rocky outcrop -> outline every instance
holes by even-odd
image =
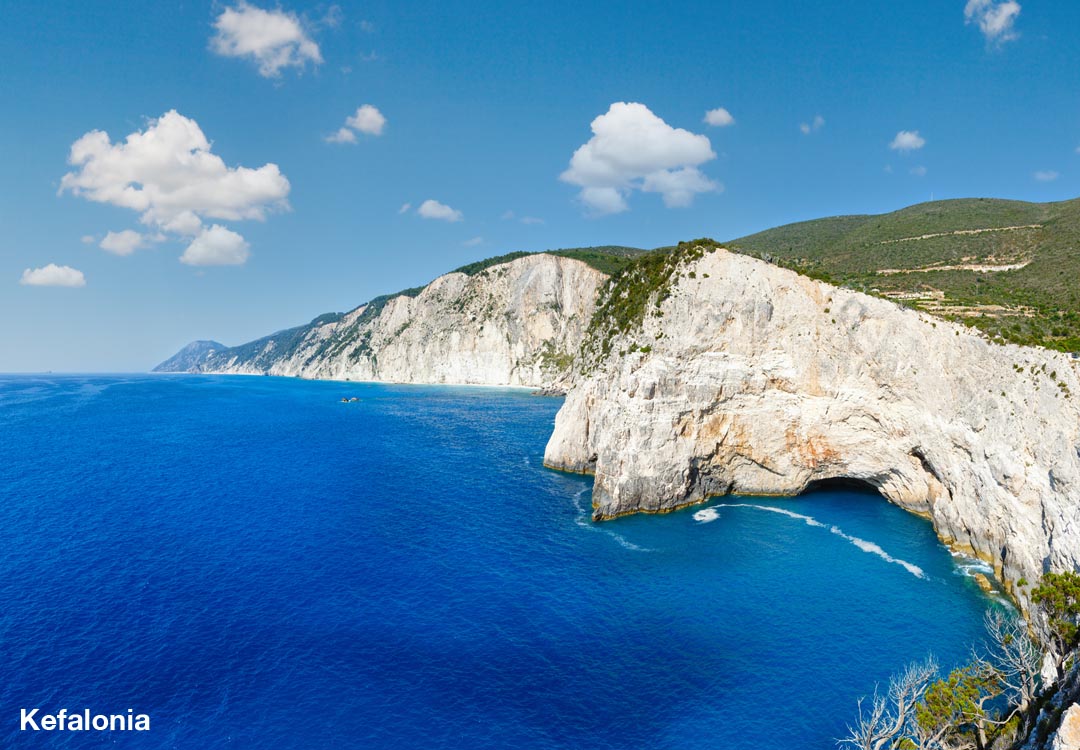
[[[323,316],[307,326],[282,332],[239,347],[215,351],[185,371],[237,374],[264,374],[327,379],[436,384],[443,383],[550,387],[562,378],[579,346],[593,311],[597,288],[608,277],[580,260],[537,253],[488,268],[474,275],[458,272],[443,275],[418,292],[380,299],[342,315]]]
[[[718,249],[681,264],[664,295],[655,296],[641,326],[620,337],[567,395],[546,450],[545,462],[553,468],[594,474],[593,507],[597,520],[637,512],[662,512],[722,494],[795,495],[823,480],[848,479],[871,485],[893,502],[930,518],[942,540],[991,562],[1002,582],[1035,581],[1045,569],[1075,569],[1080,563],[1080,385],[1076,366],[1068,357],[1049,351],[993,344],[972,330],[876,298],[822,283],[755,259]]]
[[[155,372],[198,372],[203,362],[218,352],[227,349],[226,346],[215,341],[200,341],[192,342],[184,347],[177,353],[156,367]]]
[[[1063,714],[1060,727],[1055,735],[1050,750],[1080,750],[1080,704],[1073,703]]]

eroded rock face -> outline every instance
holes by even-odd
[[[266,374],[312,378],[410,383],[551,386],[561,379],[578,348],[593,311],[597,288],[608,277],[579,260],[538,253],[487,269],[473,276],[453,272],[435,280],[414,297],[393,297],[374,317],[364,306],[335,321],[312,328],[298,345],[292,344],[287,351],[275,351],[282,341],[270,339],[252,352],[250,345],[221,352],[201,363],[198,371],[235,374]]]
[[[1051,746],[1051,750],[1080,750],[1080,704],[1073,703],[1064,713],[1059,728]]]
[[[820,479],[849,478],[869,483],[895,504],[929,516],[942,539],[992,562],[1003,581],[1036,580],[1046,567],[1074,569],[1080,562],[1080,384],[1075,366],[1066,356],[1042,350],[995,345],[967,329],[876,298],[824,284],[751,258],[717,250],[684,267],[660,310],[662,317],[648,314],[640,332],[614,345],[612,354],[569,392],[544,455],[550,467],[594,474],[593,507],[597,520],[640,511],[661,512],[725,493],[796,495]],[[632,352],[634,343],[652,350]]]

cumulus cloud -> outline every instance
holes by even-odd
[[[68,266],[61,266],[51,263],[43,267],[34,269],[25,269],[20,280],[20,284],[28,286],[75,287],[85,287],[86,281],[83,272]]]
[[[920,165],[913,168],[909,170],[910,174],[919,177],[923,177],[929,172],[925,166]]]
[[[664,204],[668,207],[685,207],[690,205],[695,194],[718,189],[718,185],[707,179],[698,169],[685,167],[677,170],[663,170],[650,174],[644,179],[641,188],[644,192],[653,192],[661,194]]]
[[[541,225],[546,222],[541,218],[530,216],[523,216],[520,220],[521,223],[527,225]]]
[[[1021,11],[1021,5],[1013,0],[968,0],[964,12],[966,25],[976,24],[984,36],[988,44],[999,45],[1018,38],[1019,34],[1014,30],[1015,22]]]
[[[1050,170],[1041,170],[1034,173],[1034,179],[1041,182],[1051,182],[1057,180],[1060,176],[1058,172]]]
[[[92,235],[83,235],[79,240],[84,244],[95,244],[96,238]]]
[[[814,117],[810,122],[802,122],[799,127],[801,132],[805,135],[809,135],[814,132],[820,131],[825,126],[825,119],[819,114]]]
[[[287,208],[286,198],[291,187],[275,163],[269,163],[258,168],[228,167],[220,157],[211,152],[211,144],[195,121],[172,110],[149,123],[145,130],[129,134],[123,142],[112,143],[107,133],[95,130],[85,134],[72,145],[68,162],[77,169],[62,176],[59,193],[69,192],[86,199],[139,211],[141,222],[171,231],[190,233],[197,228],[196,222],[206,217],[223,220],[264,219],[270,210]]]
[[[115,232],[109,231],[100,243],[99,246],[106,251],[117,255],[124,256],[130,255],[136,250],[145,245],[146,239],[142,234],[133,230],[124,230],[120,232]]]
[[[429,219],[443,220],[450,222],[458,222],[463,220],[463,213],[435,200],[430,199],[425,201],[418,207],[417,212],[422,218]]]
[[[183,263],[194,266],[208,266],[241,265],[246,262],[250,254],[249,245],[242,236],[220,225],[215,224],[201,232],[187,247],[180,259]]]
[[[342,144],[355,144],[357,140],[355,132],[346,127],[343,127],[334,133],[324,138],[325,141],[329,143]]]
[[[264,220],[270,211],[288,209],[289,183],[276,164],[268,163],[256,169],[241,166],[230,167],[211,150],[211,144],[195,121],[172,110],[115,144],[104,131],[92,131],[79,138],[71,147],[69,162],[75,169],[63,176],[58,193],[69,192],[85,199],[139,211],[141,222],[162,232],[188,237],[202,236],[204,219],[229,220]],[[102,244],[103,249],[127,255],[134,250],[135,232],[127,230],[112,234]],[[156,242],[165,236],[154,236]]]
[[[889,146],[890,149],[903,152],[911,151],[921,149],[926,143],[925,139],[920,136],[918,131],[899,131]]]
[[[727,127],[735,124],[735,119],[726,108],[721,107],[705,112],[704,122],[708,125],[718,127]]]
[[[220,55],[230,57],[249,58],[257,64],[260,75],[267,77],[278,77],[282,69],[290,67],[302,68],[309,62],[317,65],[323,62],[318,45],[309,37],[300,20],[295,14],[279,10],[264,10],[241,0],[236,6],[227,8],[214,21],[215,34],[210,41],[211,50]]]
[[[382,134],[386,124],[386,119],[380,111],[372,105],[365,104],[360,106],[352,116],[347,119],[346,125],[351,128],[362,133],[378,136]]]
[[[484,242],[484,238],[481,236],[477,236],[467,240],[463,242],[463,246],[470,247],[478,246]]]
[[[591,121],[592,138],[576,150],[571,159],[569,168],[560,175],[561,180],[581,187],[579,198],[594,215],[617,213],[628,209],[627,196],[634,190],[660,193],[668,206],[687,206],[695,193],[715,191],[719,186],[704,176],[696,167],[716,157],[706,136],[672,127],[640,103],[617,102],[612,104],[607,112]]]
[[[400,215],[408,212],[412,208],[412,204],[409,202],[405,202],[407,203],[402,204],[397,213]]]
[[[350,144],[355,144],[357,141],[356,132],[362,133],[367,135],[378,136],[382,135],[387,122],[386,118],[374,105],[364,104],[358,108],[354,114],[346,119],[345,125],[332,135],[323,139],[329,143]]]

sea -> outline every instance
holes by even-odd
[[[983,594],[970,577],[980,564],[954,556],[936,540],[930,524],[867,491],[833,488],[790,499],[728,497],[673,513],[596,523],[590,520],[591,479],[544,469],[542,454],[561,400],[512,389],[375,385],[262,377],[180,375],[0,376],[0,748],[146,748],[634,750],[805,750],[833,748],[857,714],[857,702],[910,662],[932,655],[946,668],[964,662],[982,634],[983,614],[1003,601]],[[35,731],[21,727],[22,710],[44,713],[146,714],[150,731]]]

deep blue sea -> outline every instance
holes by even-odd
[[[867,493],[830,489],[794,499],[732,498],[671,514],[592,524],[588,514],[590,480],[543,469],[542,454],[560,401],[502,389],[382,386],[266,378],[182,376],[0,376],[0,748],[354,748],[788,750],[832,749],[861,696],[905,664],[933,652],[945,666],[963,661],[989,604],[924,522]],[[150,733],[20,733],[19,708],[149,713]]]

